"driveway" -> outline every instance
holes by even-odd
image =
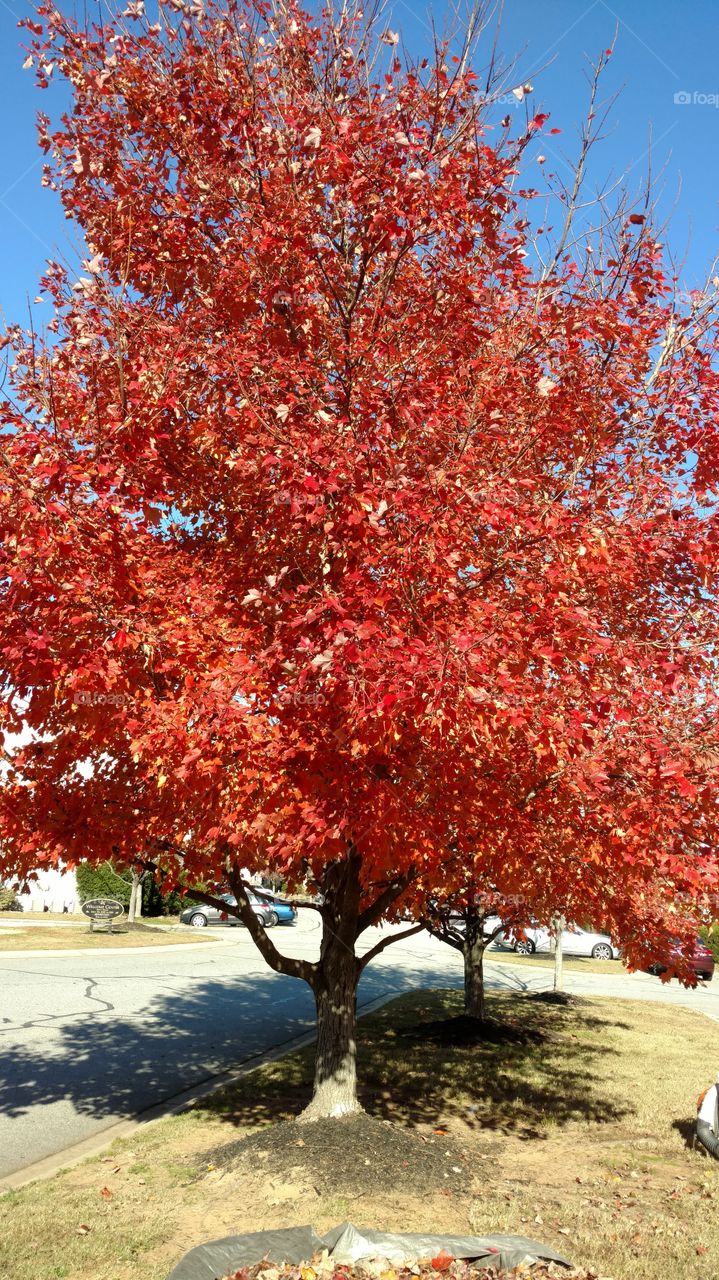
[[[309,989],[297,980],[281,977],[267,969],[244,929],[213,931],[222,944],[165,951],[161,948],[132,953],[73,955],[49,953],[33,957],[8,954],[0,958],[0,1044],[3,1048],[0,1075],[0,1178],[33,1164],[235,1066],[249,1064],[268,1050],[280,1048],[313,1029],[313,1001]],[[382,997],[425,986],[462,986],[462,956],[430,937],[422,934],[388,948],[365,971],[359,993],[360,1009]],[[616,976],[565,972],[566,989],[582,993],[668,1001],[699,1009],[719,1021],[719,986],[690,992],[643,975],[620,974]],[[498,954],[486,964],[487,986],[518,991],[551,988],[551,970],[511,964]],[[319,936],[317,916],[303,912],[295,929],[275,929],[273,937],[287,954],[316,956]],[[367,947],[382,934],[367,931]]]

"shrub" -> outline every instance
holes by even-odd
[[[719,922],[715,922],[709,926],[705,926],[700,929],[699,934],[701,938],[712,951],[715,961],[719,964]]]
[[[80,901],[84,902],[97,897],[111,897],[122,903],[126,909],[129,905],[131,886],[131,873],[127,868],[121,868],[117,872],[109,861],[96,865],[81,862],[76,869],[76,882]],[[182,909],[180,895],[174,892],[164,895],[149,875],[143,882],[142,916],[155,916],[178,914]]]
[[[104,897],[114,898],[120,902],[126,907],[129,903],[131,885],[129,873],[127,879],[115,872],[110,862],[104,862],[96,866],[86,863],[79,864],[76,869],[76,880],[79,900],[83,903],[93,898]]]
[[[0,911],[23,912],[23,907],[18,898],[15,890],[8,886],[0,883]]]

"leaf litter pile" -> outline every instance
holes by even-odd
[[[393,1264],[385,1258],[376,1258],[349,1265],[338,1264],[323,1251],[308,1264],[275,1266],[264,1262],[236,1270],[222,1280],[418,1280],[439,1280],[443,1275],[450,1280],[612,1280],[591,1271],[570,1269],[554,1264],[538,1263],[530,1268],[525,1264],[509,1271],[499,1271],[492,1267],[481,1267],[445,1254],[408,1265]]]

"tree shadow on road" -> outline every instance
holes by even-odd
[[[426,986],[447,987],[447,968],[425,963],[419,968],[369,970],[360,990],[360,1006],[388,993],[411,992],[406,1007],[383,1009],[360,1023],[359,1064],[362,1103],[371,1115],[408,1126],[436,1126],[458,1116],[467,1127],[536,1138],[575,1119],[602,1123],[618,1119],[628,1111],[604,1091],[597,1078],[597,1061],[610,1052],[587,1025],[581,1042],[572,1043],[573,1028],[591,1020],[588,1011],[549,1008],[515,995],[493,996],[492,1016],[524,1028],[515,1041],[451,1047],[422,1038],[422,1022],[461,1013],[461,994],[423,991]],[[68,1100],[79,1115],[109,1120],[133,1116],[232,1067],[250,1065],[269,1049],[280,1050],[294,1038],[313,1031],[314,1009],[310,991],[302,982],[260,970],[234,978],[215,979],[167,973],[162,980],[164,990],[139,1013],[123,1016],[105,997],[101,981],[87,977],[77,1017],[40,1041],[33,1041],[4,1054],[0,1071],[0,1112],[11,1119],[32,1111],[42,1126],[44,1107]],[[260,1075],[231,1085],[201,1108],[245,1128],[294,1116],[310,1098],[314,1049],[310,1048],[262,1067]],[[28,1031],[54,1030],[59,1018],[47,1013],[24,1025]]]
[[[74,1013],[57,1013],[52,1007],[52,994],[35,1016],[12,1025],[0,1026],[0,1115],[16,1117],[58,1101],[69,1100],[79,1114],[99,1119],[128,1117],[226,1070],[250,1064],[269,1050],[278,1049],[314,1030],[314,999],[306,983],[276,974],[258,960],[258,970],[233,977],[211,978],[198,966],[197,977],[171,965],[155,981],[156,994],[143,1009],[126,1013],[112,1002],[119,990],[124,1008],[132,1005],[132,984],[138,980],[131,969],[127,975],[127,995],[122,986],[123,957],[118,956],[115,971],[107,981],[91,975],[92,960],[88,956],[88,976],[63,979],[58,970],[43,976],[74,984],[77,995]],[[437,961],[399,970],[369,966],[360,985],[359,1006],[426,985],[447,985],[447,969]],[[16,970],[19,984],[24,975]]]

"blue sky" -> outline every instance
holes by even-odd
[[[617,36],[616,50],[604,82],[605,96],[623,89],[612,115],[608,136],[593,155],[590,182],[626,173],[629,187],[636,185],[645,173],[652,137],[652,167],[660,187],[662,215],[673,215],[666,237],[675,258],[681,263],[684,288],[699,287],[719,249],[719,6],[715,0],[612,0],[505,0],[500,48],[505,58],[516,62],[512,83],[531,81],[533,110],[548,110],[561,135],[541,141],[547,169],[568,176],[567,162],[576,152],[576,131],[587,101],[587,57],[593,58]],[[51,255],[74,259],[80,246],[77,233],[64,219],[56,197],[40,186],[41,158],[35,142],[34,115],[39,108],[52,114],[63,101],[59,87],[43,93],[35,90],[32,72],[23,72],[17,19],[31,11],[16,0],[0,0],[0,107],[4,127],[0,139],[0,309],[8,322],[27,318],[27,298],[32,303],[45,259]],[[432,7],[409,0],[397,0],[388,7],[388,25],[400,32],[414,53],[430,40],[430,14],[441,29],[447,12],[440,0]],[[90,0],[88,11],[98,7]]]

